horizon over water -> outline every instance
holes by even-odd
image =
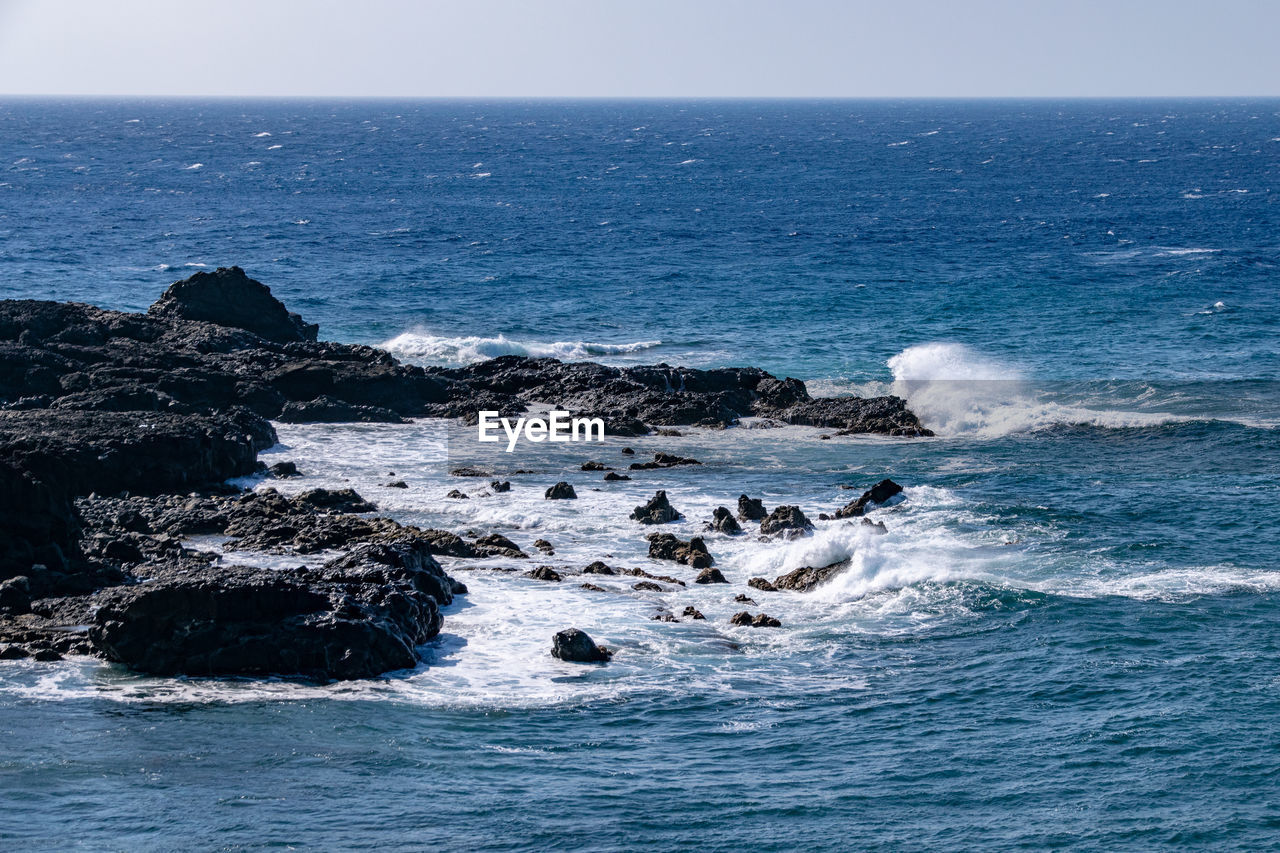
[[[376,344],[413,363],[459,365],[510,353],[625,365],[752,366],[804,380],[814,395],[899,393],[936,438],[832,437],[809,427],[737,428],[485,454],[445,423],[277,425],[281,443],[260,458],[297,461],[306,478],[268,483],[284,491],[349,485],[402,523],[552,540],[554,558],[441,562],[468,586],[416,671],[358,683],[146,678],[93,660],[0,663],[0,841],[29,849],[305,846],[485,850],[576,848],[930,849],[1280,849],[1280,347],[1280,99],[741,101],[96,100],[0,98],[0,298],[62,299],[143,312],[169,284],[198,270],[238,264],[332,340]],[[533,564],[579,569],[594,560],[693,577],[650,560],[629,510],[663,487],[686,518],[669,529],[685,539],[740,494],[829,513],[886,476],[905,486],[904,500],[871,512],[890,532],[820,521],[815,535],[784,543],[707,534],[707,545],[731,585],[638,593],[619,581],[602,594],[521,576]],[[756,606],[732,601],[748,579],[843,560],[850,568],[812,593],[752,593]],[[625,467],[622,446],[693,456],[703,462],[607,487],[582,461]],[[573,624],[619,652],[607,667],[578,667],[549,657],[551,634]],[[511,494],[447,501],[455,464],[485,465],[513,483]],[[734,628],[727,618],[741,608],[778,616],[781,629]],[[223,560],[289,569],[303,559],[227,552]],[[560,478],[575,484],[579,501],[543,501],[542,490]],[[688,605],[706,621],[653,621]],[[389,470],[410,488],[385,488]]]

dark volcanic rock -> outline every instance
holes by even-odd
[[[464,500],[469,499],[469,496],[465,493],[457,489],[452,489],[444,496],[448,499]]]
[[[294,462],[290,461],[283,461],[269,466],[267,470],[274,477],[280,479],[288,479],[302,476]]]
[[[498,533],[492,533],[485,536],[477,538],[474,543],[474,547],[483,556],[501,556],[523,558],[529,556],[510,539]]]
[[[604,647],[597,645],[591,637],[575,627],[558,632],[553,638],[552,656],[563,660],[573,662],[607,662],[612,656],[612,652]]]
[[[857,499],[847,504],[835,513],[835,518],[844,518],[862,516],[868,507],[874,504],[882,504],[903,491],[902,487],[890,479],[884,479],[866,491]]]
[[[650,558],[674,561],[698,569],[708,568],[714,562],[701,537],[692,537],[687,543],[672,534],[662,533],[648,535],[649,547],[648,554]]]
[[[537,538],[534,542],[532,546],[544,554],[549,555],[554,555],[555,552],[552,543],[542,538]]]
[[[619,474],[610,470],[603,478],[605,482],[628,481],[632,480],[630,476]]]
[[[663,587],[660,585],[651,581],[642,581],[633,584],[632,589],[639,591],[646,591],[659,592],[663,591]]]
[[[509,481],[499,481],[495,480],[490,483],[491,490],[495,493],[506,493],[511,491],[511,485]]]
[[[563,577],[550,566],[543,565],[525,573],[525,576],[535,579],[553,582],[561,582]]]
[[[172,284],[148,311],[152,316],[203,321],[250,331],[265,339],[281,343],[317,340],[318,325],[305,323],[299,315],[288,312],[284,305],[272,295],[268,287],[248,277],[240,267],[218,268],[214,273],[199,272],[187,279]]]
[[[683,519],[683,515],[676,511],[670,504],[665,491],[659,490],[646,504],[635,508],[629,517],[645,525],[661,524]]]
[[[660,452],[655,454],[654,461],[642,463],[632,463],[629,468],[635,470],[649,470],[666,468],[685,465],[700,465],[701,463],[695,459],[682,457]]]
[[[549,500],[572,499],[577,499],[576,492],[571,484],[561,481],[546,490],[545,498]]]
[[[580,470],[585,471],[601,471],[610,470],[600,462],[594,461],[589,461],[582,464]]]
[[[803,567],[775,578],[774,585],[778,590],[807,591],[828,581],[837,574],[850,566],[849,560],[843,560],[823,567]]]
[[[716,584],[729,583],[718,569],[711,567],[703,569],[695,579],[695,583],[702,584]]]
[[[393,556],[367,554],[345,558],[340,565],[291,573],[244,568],[213,568],[152,578],[148,583],[113,588],[100,593],[89,637],[99,654],[140,671],[161,675],[295,675],[318,680],[364,678],[417,665],[416,647],[438,634],[442,621],[436,591],[449,600],[453,585],[430,556],[421,551]]]
[[[694,620],[705,620],[704,614],[692,606],[686,606],[682,613],[683,616]]]
[[[725,507],[717,507],[713,512],[712,521],[706,524],[706,529],[712,531],[723,533],[729,535],[737,535],[743,532],[730,510]]]
[[[601,561],[594,561],[583,569],[583,573],[590,574],[612,575],[616,574],[615,570]]]
[[[305,402],[287,402],[276,419],[286,423],[340,423],[359,422],[382,423],[406,423],[405,419],[392,410],[378,406],[351,404],[327,395],[323,395]]]
[[[781,622],[777,619],[766,614],[760,613],[753,616],[748,612],[742,611],[731,617],[730,622],[736,626],[753,627],[781,627]]]
[[[737,519],[743,521],[761,521],[767,517],[768,513],[760,499],[753,499],[744,494],[740,496],[738,500]]]
[[[758,577],[752,577],[748,582],[749,587],[763,591],[773,592],[777,591],[775,585],[764,578]]]
[[[775,508],[773,512],[761,522],[760,530],[763,535],[781,535],[785,537],[797,536],[812,530],[814,526],[797,506],[780,506]]]

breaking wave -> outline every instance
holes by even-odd
[[[663,341],[655,340],[616,344],[578,341],[539,342],[514,340],[500,334],[495,337],[466,336],[458,337],[440,336],[414,331],[401,334],[385,342],[381,346],[395,355],[413,361],[433,364],[463,365],[507,355],[538,357],[551,357],[567,360],[576,360],[632,354],[659,346]]]

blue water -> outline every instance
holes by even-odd
[[[817,429],[739,430],[627,441],[640,452],[680,449],[708,463],[594,493],[599,478],[571,470],[589,454],[613,463],[621,443],[485,462],[530,470],[503,501],[444,502],[448,466],[474,450],[440,443],[437,427],[282,427],[279,452],[324,482],[353,484],[404,521],[554,540],[558,566],[614,555],[617,565],[648,565],[626,510],[662,486],[691,520],[672,529],[684,535],[743,491],[817,515],[888,474],[908,488],[905,502],[878,512],[891,533],[877,538],[831,524],[797,544],[707,540],[733,588],[597,595],[499,573],[468,572],[469,600],[451,607],[424,669],[376,683],[338,686],[147,680],[92,661],[0,666],[0,841],[28,848],[154,849],[269,846],[482,849],[940,849],[1280,849],[1280,335],[1280,101],[669,103],[7,102],[0,105],[0,296],[72,299],[137,311],[194,269],[238,263],[333,339],[384,344],[411,361],[457,364],[509,352],[597,358],[612,363],[751,364],[804,379],[823,393],[901,392],[940,436],[933,440],[819,439]],[[854,566],[829,588],[805,595],[752,595],[785,625],[775,632],[728,627],[744,579],[846,556]],[[571,623],[621,651],[608,668],[572,668],[547,656],[550,633]],[[706,623],[652,623],[655,606],[702,608]],[[566,477],[583,497],[573,506],[547,505],[539,490]],[[412,488],[378,491],[392,469]]]

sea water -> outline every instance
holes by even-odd
[[[0,665],[0,840],[29,849],[319,848],[440,849],[778,849],[1280,847],[1280,432],[1280,206],[1280,101],[970,102],[16,102],[0,104],[0,297],[66,299],[142,311],[167,284],[196,270],[238,263],[332,339],[383,345],[410,363],[459,365],[502,354],[698,366],[752,365],[805,380],[814,394],[901,394],[938,436],[910,441],[763,425],[493,451],[461,424],[278,425],[280,444],[261,459],[296,461],[305,479],[243,482],[252,488],[352,487],[401,522],[512,537],[531,559],[442,560],[467,586],[417,670],[356,683],[146,678],[94,660]],[[833,521],[792,542],[704,534],[728,585],[696,585],[685,567],[648,560],[644,529],[626,516],[661,487],[686,519],[663,528],[686,538],[741,494],[829,513],[886,476],[906,487],[902,498],[871,513],[889,532]],[[681,578],[658,593],[632,590],[635,576],[571,576],[558,585],[522,576],[536,564],[576,571],[594,560]],[[549,657],[550,635],[573,624],[617,652],[609,666],[574,666]],[[745,581],[844,559],[849,569],[811,593],[759,593]],[[618,469],[661,450],[704,463],[639,473],[619,484],[577,469],[590,459]],[[321,559],[228,551],[202,537],[226,561],[287,569]],[[777,616],[781,629],[732,627],[728,617],[742,609]],[[513,483],[507,494],[448,472],[466,464]],[[545,501],[543,490],[562,478],[576,486],[577,501]],[[692,605],[706,620],[656,621]]]

